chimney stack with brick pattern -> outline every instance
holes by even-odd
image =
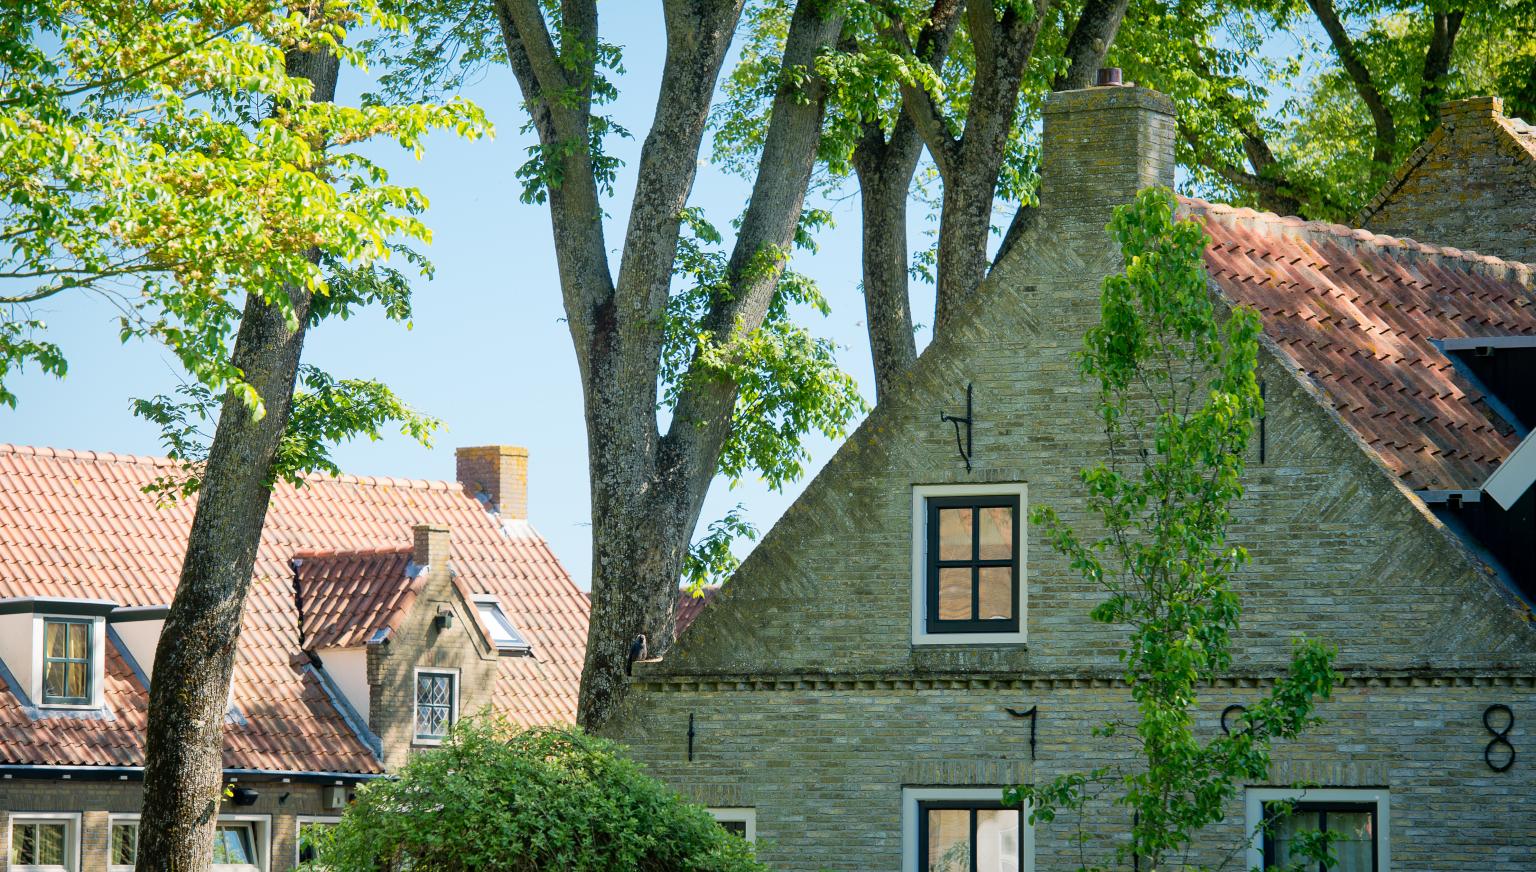
[[[462,447],[456,450],[457,479],[468,494],[482,500],[503,519],[525,520],[528,516],[527,499],[527,449],[519,446],[494,445],[474,447]]]
[[[413,547],[412,560],[418,567],[429,567],[435,570],[439,570],[446,566],[449,555],[450,531],[447,526],[432,524],[418,524],[413,527]]]
[[[1041,213],[1054,223],[1085,226],[1101,234],[1113,207],[1129,202],[1139,190],[1154,185],[1173,186],[1174,174],[1175,109],[1171,100],[1158,92],[1132,85],[1097,86],[1050,94],[1043,109],[1043,139],[1041,151]]]

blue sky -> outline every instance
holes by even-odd
[[[517,88],[509,70],[497,66],[468,88],[467,96],[483,106],[497,127],[495,140],[470,143],[435,135],[421,162],[399,151],[375,150],[396,181],[420,187],[429,198],[436,279],[416,286],[414,329],[390,322],[375,313],[323,325],[309,336],[304,359],[337,375],[381,378],[414,406],[445,421],[446,429],[428,450],[403,437],[342,445],[335,454],[346,473],[416,478],[453,479],[455,446],[495,443],[521,444],[530,448],[530,515],[582,588],[589,585],[590,534],[585,433],[577,368],[561,307],[548,214],[543,207],[520,204],[514,174],[531,139],[523,133]],[[70,359],[70,372],[62,381],[30,372],[12,382],[20,399],[16,410],[0,409],[0,442],[160,455],[159,430],[129,414],[129,399],[169,392],[181,380],[174,360],[155,345],[118,343],[114,308],[77,296],[36,309]],[[795,266],[819,280],[833,307],[831,316],[810,326],[841,345],[841,361],[872,399],[873,379],[865,340],[859,273],[857,198],[849,197],[828,204],[838,225],[822,235],[819,255],[802,257]],[[613,151],[633,164],[653,113],[664,43],[661,21],[651,4],[609,3],[602,6],[604,36],[625,48],[621,98],[613,111],[636,139],[612,143]],[[749,481],[730,491],[722,480],[714,489],[702,515],[706,523],[741,502],[751,520],[766,530],[794,497]],[[750,185],[702,166],[692,199],[724,228],[742,207]],[[624,173],[609,208],[614,264],[634,178]],[[931,320],[932,289],[916,285],[914,308],[918,321]],[[831,455],[834,445],[819,436],[810,442],[813,472]],[[357,71],[344,71],[341,90],[354,96],[368,84]]]

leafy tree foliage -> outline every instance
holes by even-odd
[[[838,39],[846,13],[842,0],[800,0],[787,17],[782,47],[774,51],[760,152],[752,159],[754,188],[729,241],[689,200],[715,89],[744,1],[661,2],[667,49],[654,119],[634,171],[637,184],[615,271],[611,263],[606,206],[621,166],[608,147],[613,138],[630,135],[606,113],[618,95],[622,55],[600,26],[597,0],[395,0],[391,8],[418,24],[413,35],[381,41],[397,61],[384,78],[385,93],[400,100],[455,87],[490,63],[510,66],[537,140],[524,164],[508,170],[524,183],[522,199],[549,207],[565,311],[583,381],[591,476],[593,532],[593,608],[577,720],[593,729],[612,712],[625,686],[624,666],[631,639],[643,632],[657,654],[671,644],[678,579],[732,566],[722,538],[750,529],[738,513],[714,526],[690,549],[704,499],[714,478],[758,474],[776,488],[799,476],[804,458],[801,439],[811,431],[837,435],[864,407],[855,385],[836,365],[832,349],[789,316],[825,309],[821,294],[789,265],[823,215],[803,208],[825,110],[827,82],[817,63]]]
[[[16,403],[2,379],[28,363],[63,376],[66,360],[29,308],[39,302],[86,294],[105,296],[120,309],[120,338],[156,340],[175,355],[189,376],[179,399],[137,401],[135,410],[165,427],[166,446],[184,462],[185,480],[162,483],[163,494],[199,493],[177,590],[156,653],[146,736],[145,799],[137,866],[197,872],[210,866],[228,696],[240,623],[272,484],[308,470],[335,469],[327,450],[336,441],[395,425],[422,439],[434,427],[377,382],[335,378],[309,367],[295,396],[305,334],[311,325],[373,303],[400,321],[409,318],[409,281],[395,265],[426,267],[409,245],[429,240],[420,192],[395,184],[355,146],[382,138],[418,152],[428,131],[442,128],[477,137],[488,125],[470,104],[341,106],[334,103],[337,75],[364,57],[344,43],[348,28],[360,25],[389,30],[403,25],[371,0],[322,0],[293,6],[261,0],[193,0],[177,4],[126,0],[23,0],[0,11],[0,305],[0,402]],[[199,427],[217,418],[210,440]]]
[[[1374,195],[1390,174],[1438,123],[1438,106],[1445,100],[1484,94],[1504,95],[1513,115],[1536,116],[1536,5],[1529,0],[1496,0],[1450,3],[1391,0],[1316,0],[1280,2],[1265,0],[1230,9],[1197,4],[1181,5],[1179,15],[1206,21],[1223,43],[1140,45],[1121,59],[1141,80],[1157,83],[1180,101],[1180,160],[1211,196],[1308,218],[1347,221]],[[1282,40],[1300,49],[1277,61],[1264,50]]]
[[[174,353],[195,384],[217,394],[232,389],[257,411],[265,402],[232,363],[231,347],[243,296],[254,294],[296,318],[289,288],[303,288],[321,301],[308,314],[315,321],[375,302],[400,321],[410,318],[408,282],[387,263],[393,254],[424,268],[402,245],[430,237],[418,216],[426,202],[414,188],[390,183],[383,169],[354,150],[357,143],[384,137],[417,152],[427,131],[445,127],[473,137],[487,128],[479,110],[459,100],[443,105],[343,106],[309,100],[313,82],[286,73],[284,51],[295,46],[324,47],[352,65],[364,57],[340,42],[348,25],[363,23],[390,29],[404,25],[369,2],[331,0],[320,18],[260,0],[194,0],[165,7],[128,0],[23,0],[0,11],[0,305],[0,403],[16,404],[4,376],[27,363],[59,376],[68,368],[64,350],[47,341],[44,323],[29,314],[32,304],[64,295],[92,294],[110,299],[121,311],[121,338],[155,340]]]
[[[623,756],[620,746],[570,730],[539,729],[522,732],[495,718],[481,717],[460,722],[443,746],[414,755],[395,779],[377,781],[362,788],[321,851],[314,868],[342,872],[410,869],[419,872],[468,872],[474,870],[601,872],[621,869],[639,872],[761,872],[749,842],[722,829],[703,808],[690,804]]]
[[[1254,422],[1263,411],[1256,376],[1258,317],[1242,307],[1219,319],[1202,260],[1208,238],[1196,221],[1175,221],[1173,193],[1156,188],[1143,191],[1134,203],[1117,209],[1108,229],[1120,245],[1127,268],[1102,283],[1102,321],[1086,335],[1080,365],[1085,376],[1098,384],[1109,458],[1081,472],[1088,508],[1102,524],[1102,533],[1087,538],[1046,505],[1034,508],[1031,520],[1077,572],[1107,594],[1090,615],[1095,622],[1127,628],[1122,672],[1138,714],[1133,723],[1108,722],[1094,733],[1108,738],[1129,731],[1140,754],[1137,765],[1061,775],[1044,783],[1008,789],[1008,800],[1029,802],[1034,821],[1049,822],[1066,811],[1081,816],[1090,803],[1107,797],[1133,821],[1130,840],[1104,852],[1085,842],[1083,868],[1172,868],[1202,827],[1219,820],[1244,783],[1267,778],[1273,741],[1294,737],[1315,720],[1315,704],[1332,693],[1334,650],[1315,641],[1297,639],[1288,672],[1277,679],[1267,696],[1249,705],[1231,734],[1202,741],[1193,725],[1202,687],[1231,667],[1231,638],[1242,612],[1230,578],[1248,559],[1244,549],[1226,539],[1232,504],[1242,496],[1241,478]]]

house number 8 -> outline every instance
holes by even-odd
[[[1512,767],[1516,758],[1516,751],[1508,737],[1514,725],[1514,716],[1509,706],[1501,704],[1487,706],[1482,717],[1485,728],[1494,737],[1486,744],[1484,752],[1485,762],[1493,772],[1504,772]],[[1502,754],[1508,756],[1501,765],[1495,765],[1494,760],[1495,749],[1501,746],[1503,750]],[[1503,713],[1503,727],[1496,728],[1491,718],[1496,713]]]

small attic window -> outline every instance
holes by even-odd
[[[492,596],[476,597],[474,603],[483,626],[488,634],[490,641],[500,654],[511,655],[527,655],[531,653],[531,646],[512,624],[504,612],[498,599]]]
[[[92,641],[93,620],[86,619],[45,617],[43,621],[42,666],[42,702],[46,705],[89,705],[92,701],[92,680],[94,657]]]

